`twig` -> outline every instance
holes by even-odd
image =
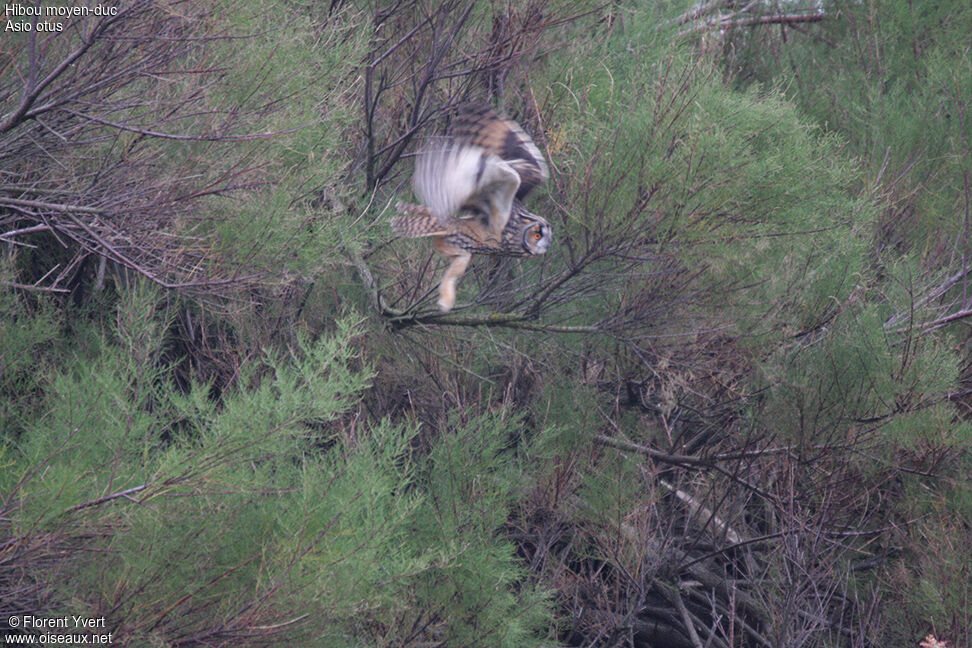
[[[63,288],[45,287],[14,282],[3,282],[3,285],[19,289],[43,292],[68,293],[71,291]]]
[[[32,226],[0,233],[0,239],[8,238],[24,234],[42,231],[48,231],[51,229],[49,225],[42,224]]]
[[[120,498],[126,498],[135,501],[131,496],[135,493],[139,492],[147,488],[145,484],[121,491],[70,507],[66,512],[71,512],[98,505]]]
[[[748,18],[721,18],[705,22],[692,28],[683,30],[678,33],[679,38],[691,34],[716,29],[721,30],[737,26],[748,26],[774,24],[782,24],[787,25],[792,24],[820,22],[828,18],[828,14],[818,13],[797,14],[766,16],[760,16]]]
[[[313,125],[313,121],[304,123],[284,130],[236,135],[215,134],[211,135],[190,135],[169,133],[136,127],[103,119],[87,114],[65,108],[65,112],[86,120],[121,130],[159,139],[165,139],[181,141],[235,142],[256,141],[268,139],[287,134],[291,134]]]
[[[697,498],[683,490],[677,488],[663,479],[658,479],[659,483],[688,505],[693,515],[698,518],[709,521],[723,531],[727,540],[733,544],[737,544],[743,542],[742,536],[735,531],[730,525],[721,518],[712,510],[701,503]]]
[[[694,621],[685,604],[678,589],[673,590],[673,602],[681,615],[683,623],[695,648],[704,648],[701,640],[695,628]]]
[[[932,290],[924,297],[920,299],[912,305],[912,310],[916,310],[923,307],[930,302],[941,297],[961,280],[967,276],[967,269],[963,269],[946,278],[941,284]],[[900,312],[892,315],[885,321],[884,326],[886,329],[897,324],[909,315]],[[899,329],[894,332],[902,332],[908,329]]]
[[[926,322],[920,324],[916,326],[906,326],[890,331],[891,333],[899,334],[911,331],[928,331],[940,328],[950,323],[972,316],[972,309],[964,309],[957,312]]]

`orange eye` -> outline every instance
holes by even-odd
[[[535,240],[540,240],[542,237],[542,235],[540,231],[539,230],[535,232],[533,236]]]

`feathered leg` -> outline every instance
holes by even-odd
[[[459,278],[464,274],[471,260],[471,253],[462,251],[452,256],[452,260],[441,281],[439,289],[440,295],[438,302],[438,306],[443,313],[448,312],[454,307],[456,296],[456,285]]]

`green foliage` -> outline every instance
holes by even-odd
[[[736,84],[785,88],[785,95],[824,128],[840,133],[860,162],[863,173],[856,178],[862,196],[873,201],[881,213],[870,234],[872,249],[857,267],[849,267],[859,291],[817,335],[807,336],[764,368],[773,392],[765,412],[767,424],[812,443],[831,436],[869,440],[868,458],[851,459],[870,475],[883,474],[902,463],[916,466],[920,477],[909,470],[897,477],[907,486],[888,513],[910,523],[902,539],[905,555],[882,574],[881,585],[900,613],[886,619],[880,644],[903,645],[931,632],[960,644],[968,638],[967,576],[970,569],[967,552],[956,549],[969,543],[969,531],[956,525],[971,491],[967,477],[969,428],[961,399],[957,411],[946,395],[963,392],[968,383],[967,331],[962,328],[943,329],[936,321],[950,304],[965,303],[964,287],[946,291],[943,277],[964,269],[968,258],[968,183],[972,160],[969,134],[972,130],[972,67],[969,62],[971,8],[965,2],[919,3],[896,1],[873,3],[832,2],[822,6],[828,18],[802,32],[788,30],[782,43],[776,30],[737,30],[725,54]]]
[[[335,260],[319,251],[337,247],[351,221],[346,206],[353,199],[348,187],[339,180],[351,160],[352,151],[347,145],[349,132],[354,128],[354,106],[349,92],[366,44],[365,15],[351,7],[326,13],[254,5],[225,12],[224,20],[233,33],[245,34],[244,45],[233,39],[220,44],[218,49],[228,60],[226,77],[214,90],[218,104],[242,106],[253,100],[252,93],[272,94],[274,110],[253,125],[255,135],[267,134],[266,140],[246,144],[244,156],[260,160],[258,174],[238,202],[214,201],[212,208],[225,216],[219,220],[219,239],[225,254],[245,258],[248,265],[272,262],[302,275],[316,275]]]
[[[938,636],[963,637],[968,632],[972,619],[967,599],[972,567],[966,547],[969,540],[969,528],[962,522],[972,516],[972,497],[964,476],[968,474],[970,462],[967,452],[961,453],[972,441],[968,423],[947,430],[950,439],[954,437],[960,445],[947,455],[943,472],[948,478],[932,482],[913,476],[906,477],[903,512],[910,523],[903,531],[906,550],[882,572],[882,580],[888,584],[888,598],[899,611],[887,628],[887,643],[903,643],[932,629]],[[934,413],[916,422],[916,427],[927,424],[928,438],[943,430],[941,419]],[[932,437],[922,440],[927,447],[936,443]]]
[[[516,434],[521,421],[490,417],[471,420],[436,444],[418,481],[429,495],[428,504],[415,519],[409,534],[422,546],[443,547],[436,565],[423,576],[418,592],[435,605],[431,614],[438,610],[455,617],[446,630],[445,639],[451,645],[478,646],[518,646],[529,640],[547,621],[549,612],[546,595],[541,588],[523,584],[523,569],[514,558],[515,548],[500,532],[511,512],[521,477],[515,452],[505,449],[510,434]]]
[[[681,172],[673,200],[684,208],[681,228],[711,241],[696,248],[699,263],[707,261],[716,284],[744,287],[730,292],[729,303],[737,305],[735,320],[744,329],[759,333],[785,326],[789,332],[812,327],[832,311],[833,303],[844,298],[854,287],[853,279],[860,271],[866,242],[867,212],[851,192],[855,172],[842,155],[839,141],[809,128],[778,95],[734,94],[718,90],[701,93],[697,100],[700,108],[691,116],[691,128],[671,159]]]
[[[48,360],[43,350],[57,339],[59,322],[56,311],[45,301],[39,301],[32,308],[28,301],[18,296],[12,290],[2,289],[0,293],[0,441],[11,441],[18,435],[33,413],[36,396],[41,388],[44,374],[42,370]],[[6,260],[0,260],[0,282],[9,281],[11,274],[6,271]]]
[[[648,258],[585,303],[588,312],[604,314],[629,308],[665,314],[653,319],[650,326],[670,334],[728,325],[745,345],[766,350],[827,321],[858,286],[865,268],[876,211],[867,196],[859,195],[860,171],[847,156],[843,138],[811,125],[780,92],[752,89],[743,93],[727,89],[710,65],[672,46],[661,47],[650,37],[642,44],[622,31],[613,38],[627,44],[623,57],[614,42],[594,52],[590,60],[570,58],[563,63],[571,84],[553,84],[549,92],[559,111],[551,138],[551,154],[566,176],[567,234],[575,245],[614,256],[593,267],[592,272],[616,273],[632,258]],[[624,277],[643,276],[645,280],[627,281]]]
[[[861,311],[844,312],[828,325],[827,335],[817,339],[810,338],[790,349],[781,349],[778,357],[769,359],[763,366],[765,380],[772,386],[762,414],[766,424],[786,437],[812,444],[835,435],[839,437],[863,422],[890,419],[882,434],[904,442],[908,434],[904,431],[928,416],[929,412],[914,416],[897,417],[912,408],[931,402],[953,389],[958,379],[957,359],[949,347],[936,337],[917,334],[904,338],[888,335],[883,325],[884,319],[872,308]]]
[[[787,88],[786,94],[819,123],[842,134],[865,163],[867,175],[888,201],[884,244],[918,252],[929,266],[936,266],[961,230],[963,220],[954,216],[964,211],[964,175],[970,168],[972,116],[966,106],[972,91],[968,25],[972,22],[972,9],[964,2],[926,4],[897,0],[877,3],[832,2],[825,11],[836,19],[820,22],[806,37],[796,34],[785,46],[783,56],[773,55],[779,47],[775,30],[755,31],[747,41],[739,78],[744,83],[758,82]]]
[[[288,353],[267,351],[216,404],[206,385],[195,384],[184,394],[172,388],[171,370],[159,362],[169,325],[158,291],[141,286],[119,301],[115,330],[93,357],[79,357],[50,381],[43,410],[16,445],[5,442],[2,491],[18,495],[11,533],[27,537],[44,532],[73,540],[83,552],[63,556],[55,567],[38,568],[35,578],[70,572],[56,587],[64,612],[109,616],[119,639],[127,643],[167,643],[207,636],[222,641],[247,631],[261,644],[261,627],[297,618],[288,646],[314,636],[310,645],[347,645],[350,636],[362,644],[389,645],[422,623],[464,645],[525,645],[541,633],[549,613],[543,591],[526,585],[511,544],[498,533],[508,516],[519,476],[514,454],[502,452],[515,423],[489,417],[463,427],[426,458],[414,457],[410,445],[415,430],[382,422],[370,426],[353,436],[337,421],[354,407],[372,378],[368,370],[351,369],[357,355],[349,343],[360,331],[360,320],[339,320],[334,333],[314,341],[301,338]]]

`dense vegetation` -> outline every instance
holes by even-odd
[[[116,646],[914,646],[972,646],[972,482],[972,348],[972,10],[966,2],[797,3],[673,2],[347,2],[274,4],[121,0],[113,14],[57,18],[61,31],[5,31],[0,64],[0,618],[102,616]],[[412,151],[468,102],[489,102],[520,121],[551,161],[552,177],[529,202],[555,226],[555,247],[542,259],[477,259],[460,285],[458,308],[443,315],[433,305],[442,263],[425,241],[394,240],[388,225],[396,199],[408,198]]]

